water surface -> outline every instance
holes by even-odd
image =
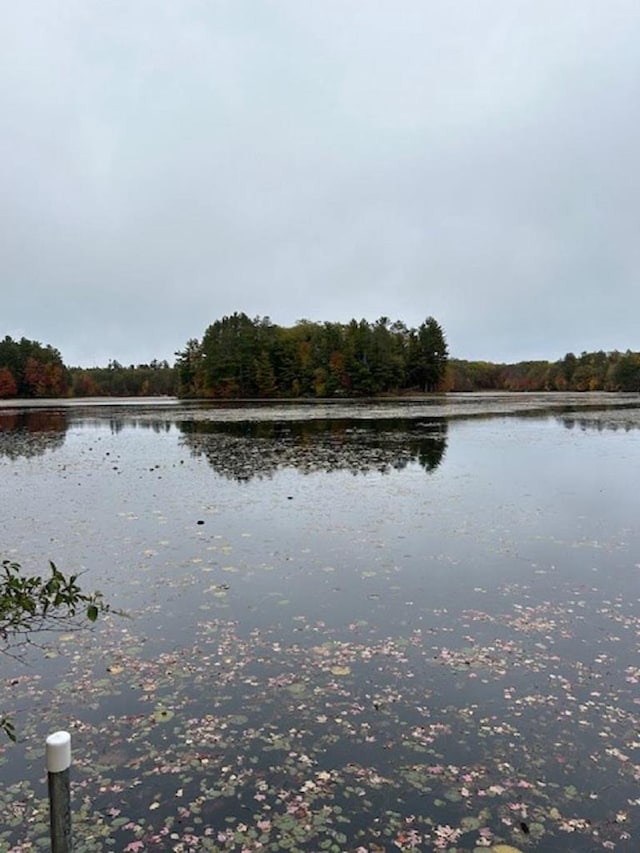
[[[26,662],[2,659],[3,709],[14,712],[21,742],[2,745],[1,850],[47,849],[41,748],[48,732],[67,727],[74,737],[74,814],[79,850],[474,850],[505,843],[526,851],[635,850],[638,836],[640,619],[637,475],[640,459],[640,411],[636,397],[603,395],[452,395],[414,402],[226,407],[175,402],[17,406],[0,409],[0,498],[3,509],[3,555],[41,573],[50,559],[129,612],[131,619],[109,618],[90,631],[58,635],[48,651],[28,650]]]

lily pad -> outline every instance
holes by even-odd
[[[168,722],[175,716],[175,712],[169,709],[159,707],[155,709],[151,716],[154,722],[159,723]]]

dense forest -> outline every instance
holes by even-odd
[[[179,395],[183,397],[209,397],[218,398],[367,396],[404,390],[435,391],[443,384],[448,357],[447,346],[443,329],[433,317],[429,317],[416,329],[409,329],[404,323],[383,317],[373,323],[352,320],[347,324],[302,320],[292,327],[278,327],[267,317],[251,319],[243,313],[235,313],[215,322],[207,328],[201,341],[190,340],[185,349],[177,354],[176,364]]]
[[[18,342],[7,336],[0,343],[0,399],[13,398],[40,398],[106,396],[148,396],[171,395],[175,393],[175,370],[165,361],[125,367],[116,361],[111,361],[106,367],[84,368],[65,366],[59,350],[22,337]]]
[[[158,361],[154,359],[148,364],[143,364],[124,366],[114,359],[105,367],[83,368],[73,367],[69,369],[69,396],[77,397],[100,396],[136,397],[141,396],[174,396],[176,387],[176,373],[174,368],[166,361]]]
[[[27,339],[0,338],[0,399],[107,396],[179,396],[187,398],[304,397],[364,396],[431,391],[609,391],[640,392],[640,352],[628,351],[569,353],[556,362],[532,361],[507,364],[449,359],[444,329],[430,316],[416,330],[383,317],[372,323],[362,319],[345,324],[301,320],[292,327],[279,327],[266,318],[251,318],[238,312],[216,321],[207,328],[201,340],[190,339],[172,367],[167,361],[125,366],[114,360],[104,367],[67,367],[58,349]]]
[[[8,335],[0,343],[0,398],[21,397],[51,397],[66,396],[68,389],[68,376],[59,351],[51,346],[43,346],[39,343],[23,338],[19,341],[14,341]]]
[[[628,350],[624,352],[583,352],[579,357],[570,352],[562,359],[554,362],[542,361],[528,361],[511,364],[496,364],[485,362],[451,360],[448,365],[443,390],[460,391],[502,390],[507,391],[585,391],[640,392],[640,353]]]

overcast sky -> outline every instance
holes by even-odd
[[[290,326],[300,318],[337,321],[388,316],[415,326],[431,314],[444,326],[452,356],[495,361],[561,358],[567,351],[640,349],[640,3],[636,0],[125,0],[0,0],[0,335],[24,336],[57,346],[67,364],[135,363],[168,358],[222,315],[238,310]]]

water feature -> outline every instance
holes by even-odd
[[[130,614],[100,621],[94,629],[45,638],[46,649],[25,649],[25,660],[0,659],[4,711],[14,713],[19,744],[0,743],[0,850],[45,850],[47,822],[42,751],[46,734],[62,727],[73,733],[74,818],[79,850],[301,850],[314,851],[479,850],[506,843],[522,851],[636,849],[639,823],[640,539],[635,480],[640,461],[640,404],[636,397],[603,395],[453,395],[412,402],[221,406],[169,401],[0,407],[0,491],[3,557],[18,560],[29,572],[43,572],[50,558]]]

